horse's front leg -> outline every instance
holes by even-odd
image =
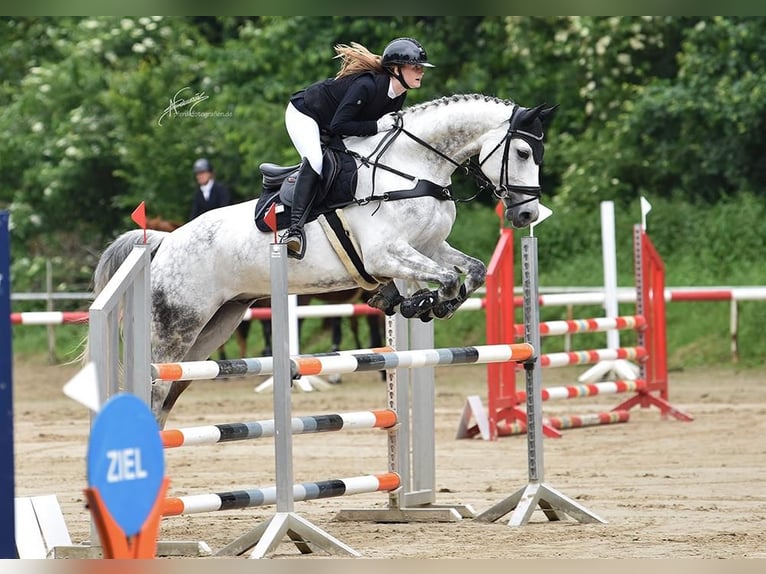
[[[386,315],[391,316],[395,314],[399,304],[404,300],[393,280],[377,289],[367,300],[367,304],[372,307],[380,310]]]
[[[431,294],[418,294],[417,311],[416,315],[425,320],[430,317],[430,309],[440,300],[449,300],[458,296],[460,285],[460,276],[453,266],[444,267],[407,244],[401,242],[388,245],[386,251],[379,251],[371,254],[365,253],[365,265],[369,273],[375,276],[386,276],[416,282],[438,283],[439,289]]]
[[[465,279],[456,297],[438,302],[433,309],[433,313],[437,318],[446,319],[451,317],[460,305],[464,302],[480,287],[484,285],[486,277],[486,267],[482,261],[467,255],[452,247],[445,241],[433,256],[434,260],[446,266],[450,265],[455,267],[459,272],[465,275]]]

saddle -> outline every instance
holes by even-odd
[[[323,151],[322,186],[317,192],[306,222],[316,220],[319,216],[344,207],[353,203],[357,180],[357,169],[355,159],[343,151],[327,147]],[[264,219],[272,204],[276,203],[277,225],[279,231],[290,226],[290,209],[296,181],[300,165],[282,166],[271,163],[262,163],[259,167],[263,176],[263,190],[256,204],[254,214],[255,224],[260,231],[271,231]]]

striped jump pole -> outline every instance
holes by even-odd
[[[507,344],[371,353],[341,352],[310,356],[298,356],[290,359],[292,378],[305,375],[339,374],[354,372],[386,370],[400,368],[414,369],[422,367],[464,364],[478,364],[513,361],[522,362],[532,358],[534,351],[531,345],[525,343]],[[266,375],[272,373],[271,358],[234,361],[199,361],[195,362],[151,364],[152,380],[166,382],[178,380],[205,380],[225,378],[245,374],[257,374]],[[222,369],[220,363],[233,366],[235,362],[243,368],[238,371]]]
[[[620,410],[607,412],[577,415],[569,415],[557,417],[551,417],[543,418],[542,424],[560,431],[565,429],[578,428],[628,422],[630,417],[630,411]],[[499,427],[499,434],[503,436],[518,435],[526,433],[527,429],[527,425],[522,421],[518,420],[512,422],[506,426]]]
[[[648,356],[645,348],[641,347],[625,347],[614,349],[601,349],[554,353],[543,355],[540,358],[540,363],[542,367],[559,367],[591,364],[607,360],[625,359],[632,360],[645,360]]]
[[[646,390],[647,386],[646,382],[637,378],[636,380],[619,380],[615,381],[543,388],[541,391],[541,397],[543,401],[558,399],[566,399],[587,397],[591,396],[632,392],[640,392]],[[516,395],[518,402],[526,402],[526,391],[517,391]]]
[[[227,360],[214,360],[151,364],[152,380],[156,381],[167,382],[179,380],[209,380],[243,376],[264,375],[273,375],[274,357],[257,357]],[[357,353],[364,354],[394,351],[389,347],[343,351],[338,351],[306,356],[332,356]]]
[[[593,332],[602,332],[615,330],[642,329],[646,328],[646,319],[642,316],[621,316],[617,317],[605,317],[585,319],[566,320],[543,322],[540,325],[540,336],[546,336],[570,334]],[[515,325],[514,328],[517,337],[524,337],[524,325]]]
[[[89,313],[85,311],[59,312],[47,311],[49,312],[16,312],[10,314],[11,324],[32,325],[51,325],[77,323],[86,324],[89,319]]]
[[[647,353],[644,347],[626,347],[615,349],[603,349],[545,354],[539,357],[539,368],[547,367],[551,368],[592,364],[607,360],[625,359],[639,361],[646,361]],[[589,396],[597,394],[607,394],[635,392],[635,396],[643,396],[649,388],[645,380],[638,380],[631,381],[606,382],[559,387],[543,388],[541,392],[543,401],[555,398],[569,398]],[[524,427],[527,415],[523,407],[526,400],[526,393],[514,389],[502,406],[492,413],[494,420],[491,424],[498,436],[512,434],[505,431],[517,423]],[[544,435],[553,438],[560,438],[562,435],[556,427],[543,422],[541,428]],[[462,431],[457,438],[474,436],[482,431],[478,424],[469,429],[464,422]],[[619,407],[613,410],[627,410]],[[464,411],[464,419],[468,416]]]
[[[613,410],[628,410],[634,407],[658,407],[663,418],[672,417],[686,421],[692,420],[691,416],[673,407],[668,401],[667,356],[665,325],[665,302],[671,300],[685,300],[686,293],[665,288],[664,264],[641,225],[635,225],[633,232],[635,289],[617,289],[618,303],[636,302],[636,315],[620,317],[608,312],[608,317],[575,321],[555,321],[539,324],[540,335],[567,335],[575,333],[606,331],[612,340],[620,329],[634,329],[637,334],[637,344],[634,351],[620,350],[611,343],[602,351],[584,351],[572,354],[562,353],[541,356],[541,366],[563,366],[596,364],[577,378],[583,383],[601,380],[608,377],[592,377],[595,372],[609,367],[618,379],[640,379],[646,382],[646,389],[616,406]],[[511,342],[524,333],[524,326],[516,325],[515,308],[528,304],[527,298],[514,296],[514,258],[513,231],[501,226],[501,235],[490,262],[486,279],[487,297],[487,344]],[[486,440],[496,440],[498,425],[508,426],[516,421],[524,421],[525,415],[516,400],[516,378],[518,371],[513,365],[489,364],[487,368],[487,406],[486,410],[477,395],[468,396],[458,430],[458,438],[469,438],[479,435]],[[570,292],[566,293],[536,294],[535,304],[539,306],[584,305],[603,305],[608,297],[604,292]],[[544,427],[547,436],[561,436],[554,428]],[[627,359],[640,359],[639,374]],[[708,301],[727,294],[711,291]],[[471,416],[477,423],[469,427]]]
[[[382,311],[365,303],[347,303],[345,304],[301,305],[296,308],[296,315],[298,319],[305,318],[346,317],[372,315],[383,315]],[[265,307],[253,307],[245,311],[243,320],[266,320],[271,319],[272,313],[271,308]],[[459,307],[457,311],[472,311],[485,309],[487,299],[476,297],[472,297],[467,300]]]
[[[300,319],[309,318],[344,317],[370,315],[383,315],[381,310],[371,307],[365,303],[348,303],[344,304],[306,305],[296,306],[296,317]],[[246,310],[242,320],[270,320],[272,316],[272,310],[268,307],[253,307]]]
[[[209,494],[194,495],[164,499],[162,516],[172,516],[273,505],[277,502],[277,487],[268,487],[261,489],[251,489]],[[294,484],[292,490],[293,501],[303,501],[382,491],[391,491],[400,487],[400,478],[395,472],[356,477]]]
[[[549,387],[541,389],[541,400],[570,399],[601,395],[625,393],[643,393],[647,388],[646,382],[640,379],[634,380],[623,380],[566,386]],[[629,412],[625,410],[612,410],[612,411],[582,415],[574,415],[544,418],[542,423],[543,431],[547,436],[555,436],[560,430],[625,422],[629,422]],[[502,436],[522,434],[526,432],[527,425],[520,416],[506,424],[498,426],[498,433]],[[526,403],[526,391],[517,391],[516,396],[519,403]]]
[[[205,445],[262,438],[274,437],[275,423],[272,419],[262,421],[208,425],[176,429],[170,429],[159,431],[165,448]],[[395,411],[388,409],[365,411],[296,417],[292,417],[292,434],[305,434],[367,428],[390,428],[397,424],[397,416]]]
[[[648,391],[648,384],[642,378],[633,380],[622,380],[564,386],[541,388],[541,401],[581,398],[599,395],[607,395],[625,393],[634,393],[640,395]],[[556,417],[544,418],[541,426],[543,435],[554,438],[560,438],[562,429],[575,428],[628,421],[629,417],[616,416],[612,413],[625,411],[626,410],[617,408],[607,412],[575,417]],[[527,401],[526,391],[516,391],[514,398],[516,404],[501,411],[502,416],[496,425],[498,436],[505,436],[525,433],[527,426],[525,420],[527,416],[525,410],[519,405],[524,405]],[[478,434],[478,430],[472,434]]]
[[[535,353],[533,347],[526,343],[513,344],[476,346],[415,350],[394,352],[332,356],[298,357],[292,361],[295,368],[294,375],[309,375],[386,370],[401,368],[414,369],[422,367],[464,364],[478,364],[509,361],[522,362],[531,359]]]

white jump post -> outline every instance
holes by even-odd
[[[131,252],[90,306],[89,311],[88,359],[94,364],[98,388],[98,402],[101,407],[111,397],[123,390],[135,395],[151,408],[150,347],[150,264],[151,258],[149,245],[143,244],[134,246]],[[100,547],[101,543],[95,523],[91,517],[90,526],[91,546]],[[124,371],[120,367],[120,317],[122,317],[122,352]],[[94,412],[89,411],[91,429],[95,419]]]
[[[565,495],[544,482],[542,415],[542,400],[540,348],[537,238],[532,235],[534,228],[532,226],[530,236],[522,238],[521,247],[524,306],[525,341],[536,350],[536,356],[525,363],[528,460],[528,484],[482,513],[475,517],[476,521],[493,522],[512,511],[509,526],[517,527],[527,524],[534,510],[539,506],[549,521],[560,520],[559,513],[565,514],[582,523],[605,523],[606,521]]]
[[[273,399],[275,436],[276,479],[276,515],[232,542],[220,551],[217,555],[238,555],[253,547],[250,558],[263,558],[277,547],[286,534],[303,554],[312,553],[311,543],[331,554],[348,555],[359,557],[360,553],[330,535],[294,512],[292,445],[291,384],[292,380],[290,360],[287,261],[286,244],[271,243],[270,250],[273,367]]]
[[[131,252],[89,308],[89,326],[88,347],[89,359],[95,364],[99,388],[99,401],[102,406],[110,397],[123,390],[133,393],[151,407],[150,346],[151,289],[150,284],[150,250],[148,245],[134,245]],[[120,317],[122,317],[122,350],[124,373],[122,377],[120,365]]]
[[[398,424],[394,429],[390,429],[388,439],[389,471],[398,473],[402,487],[390,492],[388,508],[356,509],[343,509],[334,518],[339,521],[406,522],[454,522],[475,516],[475,510],[469,505],[441,505],[436,503],[435,470],[435,383],[433,366],[422,365],[415,369],[401,367],[387,371],[387,407],[397,412]],[[386,317],[386,337],[388,346],[397,350],[406,350],[414,351],[434,348],[433,323],[425,323],[419,320],[410,320],[398,315]],[[417,287],[396,278],[395,283],[401,295],[410,296]]]
[[[615,229],[614,202],[610,201],[604,201],[600,203],[601,213],[601,225],[604,289],[604,302],[605,316],[611,318],[619,316],[617,289],[617,271]],[[625,359],[614,359],[616,360],[601,361],[587,370],[578,377],[578,382],[592,382],[605,379],[634,380],[639,376],[639,368]],[[607,349],[620,349],[620,335],[618,330],[608,330],[607,335]]]

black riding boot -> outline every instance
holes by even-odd
[[[283,235],[280,241],[287,244],[288,257],[299,259],[304,257],[306,245],[306,240],[303,227],[311,210],[316,193],[317,186],[322,177],[314,171],[308,161],[304,158],[297,176],[291,209],[291,225]]]

